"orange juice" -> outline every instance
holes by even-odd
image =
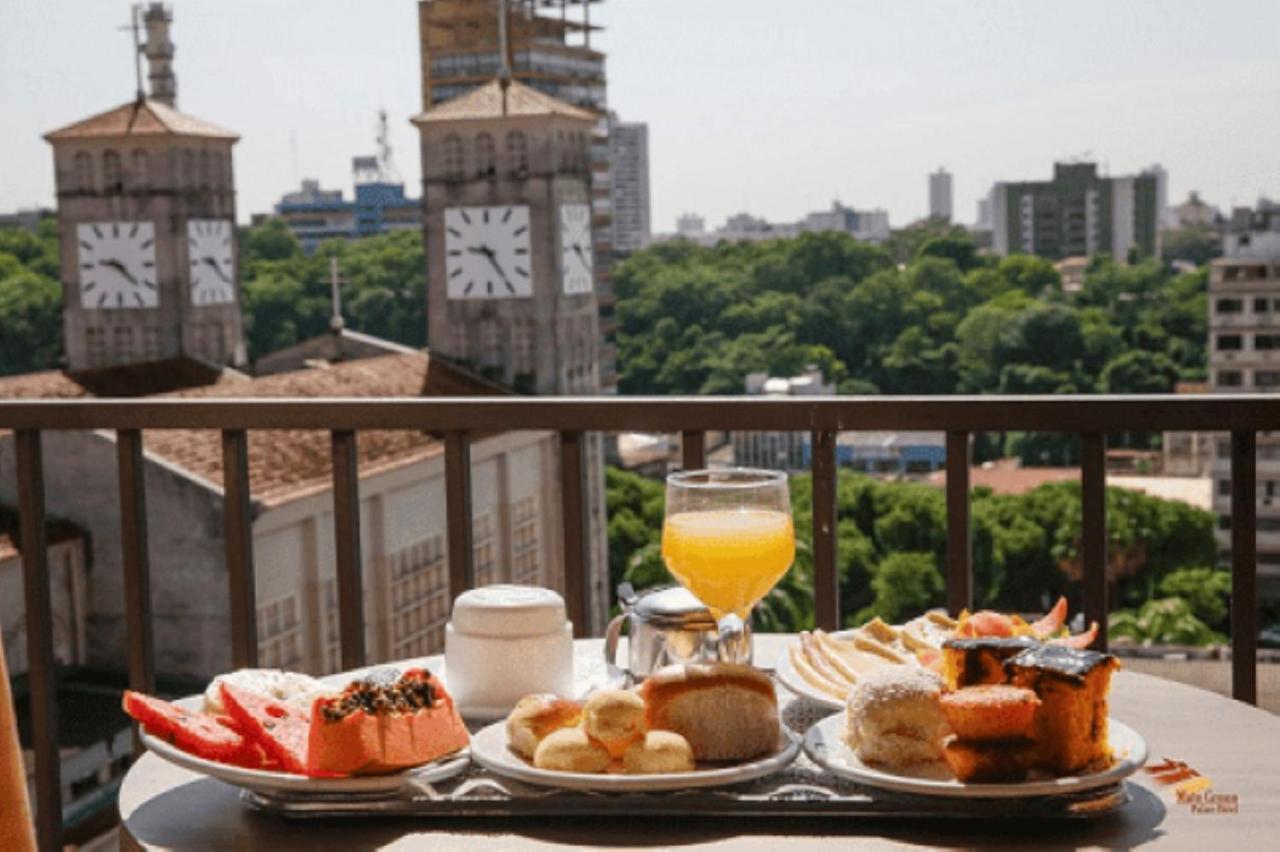
[[[786,572],[794,560],[795,550],[794,528],[789,513],[773,510],[744,509],[691,511],[667,516],[663,527],[662,550],[664,560],[671,573],[718,617],[732,612],[745,620],[751,608],[765,596]]]

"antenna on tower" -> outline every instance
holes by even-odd
[[[400,177],[398,171],[394,165],[387,112],[385,108],[381,108],[378,114],[377,151],[377,163],[380,182],[400,182]]]
[[[507,115],[507,92],[512,75],[509,57],[507,0],[498,0],[497,6],[498,12],[499,62],[499,72],[498,77],[500,85],[502,100],[502,115]]]
[[[142,81],[142,58],[144,50],[141,39],[141,26],[140,21],[142,10],[141,4],[133,4],[130,8],[130,24],[116,28],[121,31],[131,31],[133,39],[136,88],[136,101],[141,102],[146,99]]]

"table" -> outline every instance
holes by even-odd
[[[833,837],[857,838],[859,848],[901,848],[913,846],[987,846],[1128,847],[1150,844],[1192,849],[1273,848],[1280,831],[1280,717],[1206,691],[1149,676],[1122,671],[1113,679],[1111,714],[1138,730],[1148,740],[1152,764],[1167,758],[1184,761],[1212,780],[1214,795],[1235,794],[1237,813],[1196,813],[1190,804],[1176,802],[1170,789],[1142,771],[1131,778],[1131,802],[1118,812],[1091,821],[1030,824],[1012,821],[983,826],[965,822],[930,822],[858,818],[822,821],[816,832],[790,820],[731,821],[708,818],[662,821],[578,819],[510,820],[480,824],[473,820],[339,820],[295,822],[248,810],[239,802],[237,789],[172,765],[148,752],[127,773],[119,794],[122,849],[345,849],[489,848],[506,850],[548,848],[565,845],[630,846],[678,845],[685,847],[771,850],[828,844]],[[770,666],[793,636],[757,635],[756,662]],[[600,659],[601,640],[581,640],[577,651],[588,659]]]

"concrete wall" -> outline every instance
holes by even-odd
[[[54,617],[54,657],[60,664],[82,664],[87,659],[87,598],[84,541],[76,539],[51,545],[47,547],[52,609]],[[8,670],[11,677],[28,671],[26,618],[22,562],[19,556],[0,560],[0,628]]]

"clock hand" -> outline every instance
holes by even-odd
[[[576,253],[584,267],[589,266],[589,263],[580,245],[575,242],[572,247],[575,253]]]
[[[132,285],[137,286],[138,282],[121,261],[112,258],[99,261],[100,265],[106,266],[115,270],[130,282]]]
[[[224,274],[215,258],[210,256],[203,258],[204,263],[212,267],[218,276],[223,281],[227,283],[231,283],[231,280]]]
[[[497,261],[494,253],[490,250],[486,255],[491,264],[499,273],[505,283],[510,284],[509,280],[505,272],[501,266]]]

